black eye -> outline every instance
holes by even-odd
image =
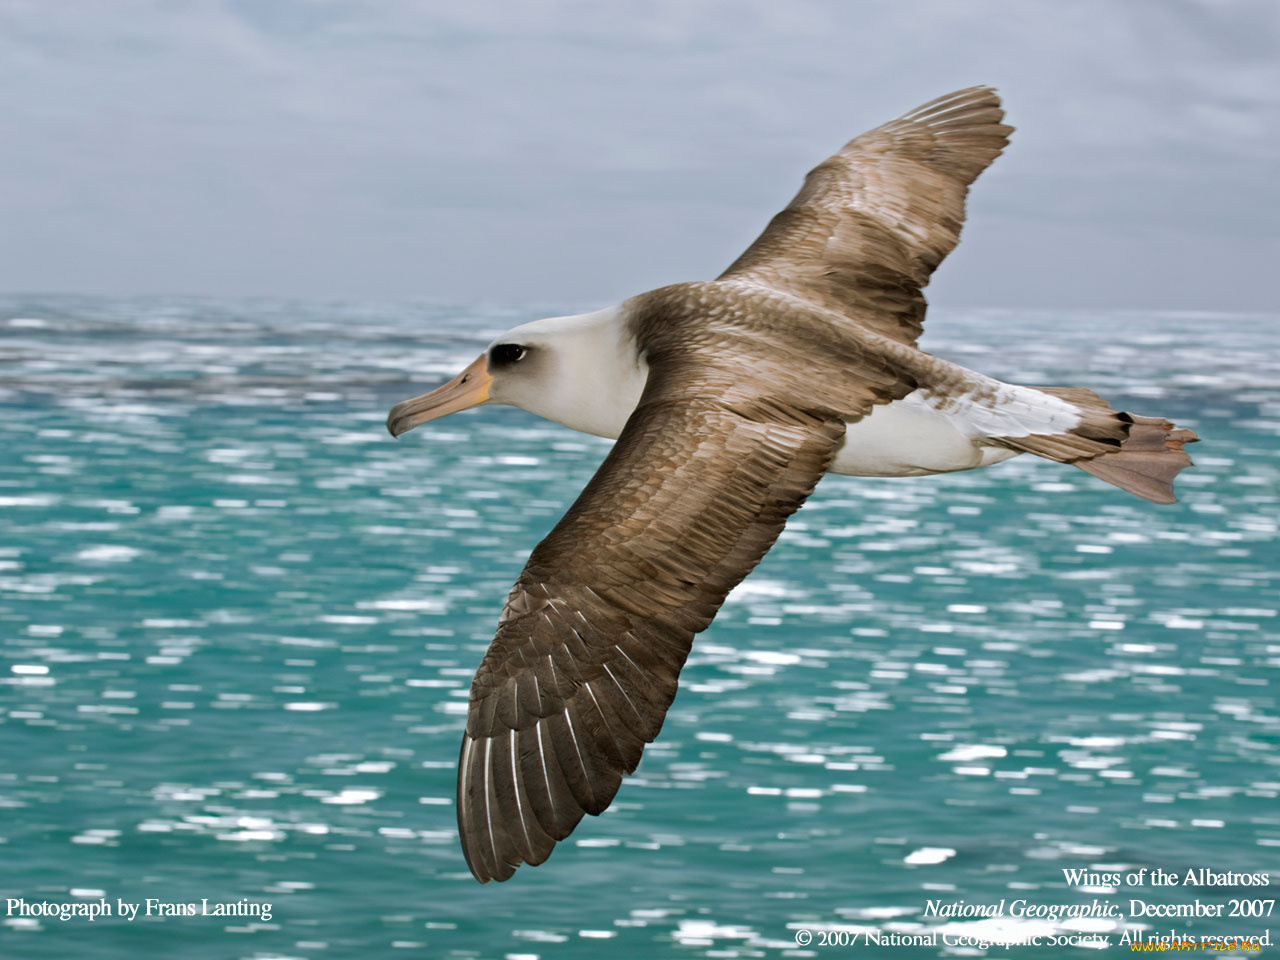
[[[507,343],[494,346],[490,352],[490,362],[498,366],[503,366],[515,363],[522,359],[527,352],[525,347],[518,344]]]

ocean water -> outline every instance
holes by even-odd
[[[1280,332],[1274,315],[933,311],[925,348],[1014,382],[1091,386],[1121,408],[1171,417],[1201,434],[1175,506],[1155,507],[1071,469],[1025,457],[983,471],[905,481],[829,477],[695,647],[661,737],[603,817],[587,818],[546,864],[481,888],[469,875],[457,843],[452,790],[468,687],[508,588],[532,548],[584,485],[609,445],[503,407],[464,413],[392,441],[382,426],[388,407],[451,376],[505,326],[566,309],[503,311],[424,305],[7,296],[0,306],[0,790],[0,956],[23,958],[595,958],[885,956],[890,948],[819,946],[820,938],[943,934],[991,939],[1141,935],[1280,936],[1280,918],[1053,918],[1053,911],[1099,899],[1170,906],[1272,897],[1280,878],[1280,636],[1276,534],[1280,464]],[[269,902],[271,917],[23,918],[7,902]],[[1068,884],[1064,869],[1185,874],[1198,868],[1267,876],[1273,886]],[[951,942],[905,948],[915,956],[1076,956],[1086,947],[1046,942],[1034,949]],[[936,918],[930,902],[1029,904],[1048,916]]]

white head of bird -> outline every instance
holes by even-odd
[[[514,327],[493,340],[484,352],[454,379],[429,393],[398,403],[388,415],[387,428],[395,437],[423,423],[482,404],[508,404],[582,432],[615,439],[637,404],[647,376],[647,367],[623,321],[620,305],[591,313],[537,320]]]

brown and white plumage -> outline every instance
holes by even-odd
[[[1155,502],[1172,502],[1172,476],[1190,462],[1180,447],[1195,437],[1160,419],[1119,414],[1088,390],[1022,387],[1003,383],[916,350],[926,304],[920,290],[958,240],[968,185],[1004,148],[1009,132],[994,91],[980,86],[943,97],[855,139],[809,174],[800,193],[718,280],[660,288],[594,314],[532,322],[505,333],[469,368],[439,390],[396,406],[387,422],[393,434],[479,402],[511,403],[575,428],[619,439],[601,467],[558,525],[535,549],[502,610],[497,633],[474,678],[459,765],[458,820],[466,861],[479,881],[508,879],[520,863],[540,864],[584,816],[603,812],[661,727],[694,636],[710,624],[730,590],[757,564],[825,473],[901,476],[974,468],[1026,452],[1075,465]]]

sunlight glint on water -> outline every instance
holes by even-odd
[[[644,957],[755,957],[793,946],[796,927],[922,932],[926,899],[1079,903],[1098,895],[1066,888],[1061,869],[1103,864],[1268,871],[1280,855],[1277,557],[1280,343],[1272,316],[934,313],[925,348],[1014,382],[1093,387],[1119,407],[1176,419],[1201,435],[1175,507],[1155,508],[1076,471],[1024,457],[986,471],[914,480],[828,479],[695,647],[661,737],[601,820],[588,819],[549,861],[500,887],[475,885],[457,848],[453,775],[470,677],[523,560],[588,479],[609,445],[505,408],[466,413],[392,441],[381,426],[389,406],[456,373],[495,332],[549,310],[505,314],[415,306],[63,298],[8,299],[0,316],[0,517],[0,677],[2,897],[273,901],[272,921],[6,922],[5,956],[133,958],[141,948],[190,958],[375,956],[399,947],[438,957],[597,957],[602,947]],[[1259,921],[1192,921],[1193,933],[1257,932]],[[1187,903],[1195,891],[1172,890],[1161,901]]]

